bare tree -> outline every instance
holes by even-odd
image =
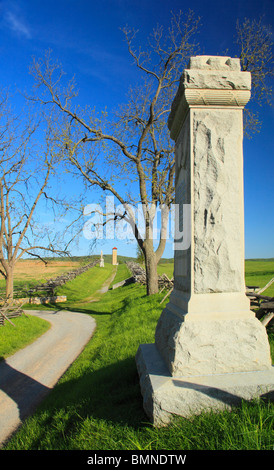
[[[126,209],[120,217],[127,217],[140,248],[144,254],[147,278],[147,291],[148,295],[158,292],[157,265],[165,249],[167,224],[170,207],[174,199],[174,183],[175,163],[173,142],[170,141],[166,122],[170,109],[183,69],[187,64],[188,59],[198,48],[193,39],[198,27],[199,19],[190,11],[186,16],[181,13],[172,16],[170,27],[166,31],[160,26],[155,29],[148,41],[148,50],[135,49],[134,44],[137,32],[128,28],[123,30],[130,55],[140,73],[141,80],[135,88],[130,90],[128,104],[120,107],[110,120],[105,112],[100,119],[94,112],[73,107],[72,101],[76,95],[74,81],[70,82],[64,92],[60,85],[63,78],[63,71],[59,65],[52,63],[49,54],[44,61],[34,61],[32,71],[36,79],[37,91],[32,99],[54,107],[60,112],[59,125],[59,141],[67,161],[82,176],[89,186],[96,187],[114,196]],[[161,206],[161,233],[158,245],[155,250],[152,229],[156,209]],[[142,203],[145,230],[142,237],[130,206]],[[135,193],[121,190],[118,181],[130,182],[136,189]],[[62,130],[60,127],[61,114],[63,118]],[[115,219],[120,214],[112,214]]]
[[[113,195],[124,207],[123,213],[104,214],[108,217],[127,220],[144,255],[147,275],[147,293],[152,294],[158,292],[157,273],[157,265],[163,253],[166,243],[166,233],[169,210],[174,200],[174,148],[169,136],[166,122],[182,71],[186,67],[188,59],[193,53],[197,54],[197,45],[194,41],[199,22],[191,11],[185,16],[180,12],[176,15],[172,15],[170,26],[167,31],[162,27],[158,26],[147,41],[148,50],[136,49],[134,45],[136,40],[137,32],[127,27],[123,30],[128,50],[140,75],[140,79],[136,87],[130,89],[127,105],[119,106],[115,114],[109,117],[106,111],[100,116],[89,108],[81,109],[73,104],[77,94],[73,79],[64,87],[64,73],[60,65],[52,62],[49,54],[42,60],[33,62],[32,72],[35,78],[37,88],[33,99],[54,109],[58,115],[58,125],[56,131],[60,148],[72,171],[81,176],[88,186],[99,189]],[[237,24],[237,40],[242,69],[252,72],[253,95],[259,103],[271,94],[268,80],[272,75],[272,44],[268,28],[263,26],[262,21],[245,20],[243,24]],[[155,250],[152,227],[158,207],[161,207],[161,231],[159,243]],[[145,231],[142,235],[131,208],[138,203],[142,204],[143,215],[145,223]],[[246,122],[246,133],[250,130],[258,129],[258,120],[253,111],[248,110]],[[126,190],[127,182],[131,188]]]
[[[236,26],[236,40],[239,50],[238,55],[240,59],[242,71],[250,71],[252,79],[252,87],[251,106],[254,101],[258,105],[267,104],[272,105],[272,92],[273,64],[273,45],[271,27],[263,23],[263,18],[256,20],[252,20],[245,18],[242,25],[238,20]],[[245,135],[250,137],[252,133],[260,131],[260,126],[259,113],[247,107],[244,113],[244,121]]]
[[[42,144],[37,148],[33,138],[39,127],[39,122],[32,117],[25,116],[24,122],[13,116],[5,97],[0,104],[0,227],[0,272],[6,280],[6,301],[13,301],[13,276],[15,264],[25,254],[42,259],[41,250],[57,253],[65,253],[61,250],[58,250],[53,241],[49,239],[45,242],[45,230],[41,230],[35,222],[34,216],[38,209],[38,204],[41,197],[45,197],[53,202],[53,198],[48,195],[46,191],[50,178],[54,171],[57,157],[53,150],[54,146],[50,128],[46,129]],[[43,239],[43,244],[38,243]]]

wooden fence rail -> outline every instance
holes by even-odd
[[[259,309],[255,313],[257,318],[260,319],[263,325],[266,326],[274,319],[274,297],[272,297],[261,295],[274,281],[273,277],[264,287],[260,288],[257,286],[246,286],[246,294],[250,300],[250,306],[254,309]],[[158,284],[160,289],[160,293],[167,289],[167,292],[159,304],[162,304],[171,293],[174,287],[174,278],[170,279],[165,273],[163,275],[158,277]],[[146,275],[145,271],[138,263],[132,262],[127,262],[126,264],[131,272],[135,281],[140,283],[144,285],[146,284]]]
[[[81,274],[82,274],[96,265],[100,259],[92,261],[92,262],[73,271],[62,274],[54,279],[49,279],[46,283],[37,285],[28,289],[26,287],[21,290],[15,290],[14,292],[16,296],[25,294],[29,299],[29,301],[33,297],[45,292],[53,296],[56,288],[74,279]],[[14,326],[15,326],[11,319],[19,316],[23,314],[22,305],[26,302],[26,298],[22,299],[22,303],[16,301],[12,302],[8,302],[5,298],[5,294],[0,292],[0,326],[3,326],[5,321],[6,320]]]

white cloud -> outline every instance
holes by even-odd
[[[17,34],[26,38],[30,39],[31,37],[31,33],[29,28],[24,21],[24,20],[14,13],[8,10],[5,14],[5,20],[8,27]]]

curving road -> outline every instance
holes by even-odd
[[[51,328],[33,343],[8,358],[0,363],[0,446],[6,441],[28,415],[32,413],[45,396],[53,387],[59,379],[81,352],[93,334],[96,327],[95,319],[87,315],[75,312],[59,311],[29,311],[26,313],[45,319],[51,323]]]

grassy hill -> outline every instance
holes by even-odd
[[[85,313],[95,318],[97,326],[94,336],[77,359],[67,371],[38,409],[22,426],[5,448],[13,450],[133,450],[137,451],[162,450],[231,450],[272,449],[274,440],[274,403],[261,401],[243,402],[242,406],[231,411],[203,413],[190,419],[175,418],[173,423],[163,428],[157,429],[150,425],[143,409],[138,375],[136,370],[135,357],[139,344],[154,342],[155,327],[165,304],[159,305],[164,294],[147,297],[145,293],[145,287],[135,284],[109,291],[96,302],[90,302],[90,292],[86,286],[93,286],[99,268],[93,268],[67,285],[70,301],[67,308]],[[119,264],[117,274],[117,279],[127,275],[124,264]],[[77,282],[77,291],[81,290],[88,298],[75,296],[73,284]],[[270,332],[270,341],[274,360],[274,339]],[[64,304],[60,304],[60,308],[64,309]]]

